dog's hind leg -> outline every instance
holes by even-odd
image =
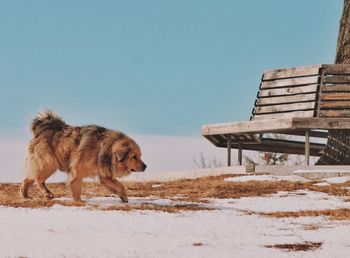
[[[22,183],[21,190],[21,196],[27,199],[28,195],[28,189],[35,181],[41,193],[48,199],[52,199],[54,196],[50,190],[46,187],[45,182],[47,179],[49,177],[56,171],[58,167],[56,159],[50,154],[49,147],[45,145],[45,148],[40,149],[42,148],[34,149],[32,142],[29,148],[26,159],[25,172],[25,178]]]
[[[40,180],[36,180],[37,185],[41,193],[48,199],[53,199],[54,197],[53,193],[49,190],[45,184],[45,181]]]
[[[30,186],[32,186],[35,181],[34,179],[29,178],[25,178],[22,182],[20,189],[20,194],[22,198],[29,198],[28,193],[28,189],[29,191]]]
[[[49,190],[45,184],[45,181],[56,171],[56,167],[53,162],[52,164],[47,164],[46,166],[39,170],[35,171],[34,176],[35,174],[35,181],[42,195],[48,199],[50,199],[54,198],[54,197],[53,193]]]
[[[114,193],[117,193],[123,202],[128,202],[128,199],[126,194],[125,189],[122,183],[115,179],[106,177],[100,177],[100,182],[108,189]]]

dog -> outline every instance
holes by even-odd
[[[36,183],[42,195],[49,199],[55,198],[53,194],[45,185],[45,181],[58,170],[68,173],[68,184],[72,194],[74,201],[81,202],[81,191],[83,178],[88,177],[98,177],[102,185],[114,193],[118,195],[123,202],[129,202],[123,185],[115,178],[128,175],[134,171],[145,171],[146,167],[145,163],[141,159],[141,152],[140,148],[136,142],[121,132],[108,129],[96,125],[80,126],[73,126],[66,124],[64,120],[58,115],[51,111],[45,111],[36,115],[31,124],[31,129],[33,136],[28,147],[25,163],[25,175],[20,190],[21,197],[25,198],[29,198],[28,193],[30,186]]]

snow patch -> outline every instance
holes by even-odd
[[[350,176],[346,176],[342,177],[337,177],[327,178],[323,179],[323,181],[327,182],[331,184],[337,184],[344,183],[348,181],[350,181]]]
[[[321,182],[313,184],[313,185],[317,186],[322,186],[320,187],[324,186],[328,186],[332,185],[326,182]]]
[[[212,211],[183,212],[176,214],[152,211],[135,211],[131,212],[92,210],[85,207],[69,207],[58,205],[50,208],[36,209],[0,207],[0,218],[2,222],[0,238],[0,254],[4,257],[104,257],[160,257],[164,258],[177,257],[201,257],[205,258],[220,257],[256,257],[287,258],[292,257],[338,257],[343,258],[347,257],[350,250],[349,239],[350,222],[329,221],[326,217],[310,217],[275,219],[256,215],[248,215],[240,210],[267,211],[301,209],[307,208],[338,207],[342,204],[339,198],[329,196],[325,194],[306,191],[299,191],[292,193],[282,192],[269,197],[247,198],[224,200],[212,199],[210,206],[222,208]],[[267,245],[302,243],[307,241],[323,243],[322,248],[309,252],[283,252],[279,250],[263,247]],[[89,199],[87,203],[106,205],[125,205],[111,197]],[[130,198],[131,205],[147,202],[163,204],[174,204],[175,202],[166,199],[154,200],[147,198]],[[317,229],[313,230],[305,229],[311,225]],[[199,246],[195,243],[204,244]]]

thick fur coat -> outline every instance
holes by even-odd
[[[48,198],[53,198],[52,192],[45,186],[45,180],[58,170],[68,173],[69,177],[68,184],[72,192],[73,199],[76,201],[81,201],[81,193],[82,181],[84,177],[98,176],[102,184],[113,192],[117,193],[124,202],[128,201],[125,191],[124,186],[115,178],[128,175],[133,171],[144,171],[147,167],[141,159],[141,152],[139,147],[136,142],[123,133],[95,125],[81,126],[72,126],[65,123],[61,117],[50,111],[45,111],[34,118],[31,124],[31,129],[33,137],[29,144],[27,153],[26,162],[25,176],[21,186],[21,196],[27,199],[30,186],[35,182],[44,196]]]

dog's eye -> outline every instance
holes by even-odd
[[[132,156],[131,159],[136,160],[138,158],[136,156]]]

